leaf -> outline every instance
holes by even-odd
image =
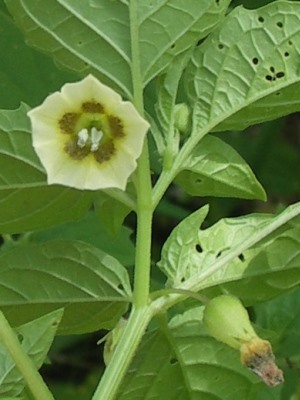
[[[172,280],[172,284],[176,286],[182,282],[182,279],[186,279],[183,274],[181,270],[188,271],[191,260],[193,258],[195,251],[195,247],[197,244],[197,236],[200,225],[202,224],[208,213],[208,206],[205,206],[200,209],[180,222],[171,233],[164,245],[162,251],[161,259],[158,264],[161,270]]]
[[[165,74],[160,77],[157,82],[157,99],[155,105],[155,114],[160,126],[158,129],[157,125],[151,120],[151,131],[155,141],[158,152],[161,156],[165,152],[172,152],[174,156],[178,151],[179,135],[174,128],[175,118],[175,112],[174,108],[176,103],[177,94],[181,77],[184,69],[191,55],[191,50],[176,57],[168,67]],[[166,146],[169,148],[166,150]]]
[[[88,4],[79,0],[52,0],[47,2],[47,8],[42,0],[23,0],[18,2],[5,0],[9,10],[13,15],[17,23],[26,34],[31,44],[42,50],[52,54],[59,63],[83,75],[91,72],[111,86],[118,87],[129,99],[133,93],[132,85],[131,32],[129,22],[129,6],[121,1],[90,0]],[[230,0],[203,0],[200,8],[197,0],[191,0],[188,5],[178,0],[172,0],[167,3],[163,0],[157,0],[153,3],[142,2],[138,4],[138,26],[133,26],[132,30],[136,32],[141,57],[140,65],[145,85],[166,67],[174,56],[185,51],[210,32],[222,18],[229,4]],[[180,24],[173,24],[176,19],[180,20]],[[173,16],[170,20],[170,11]]]
[[[45,173],[32,146],[29,121],[26,115],[28,107],[22,103],[19,109],[12,111],[0,110],[0,232],[5,233],[16,233],[50,226],[60,222],[78,219],[86,213],[91,203],[91,193],[78,191],[73,189],[55,185],[47,186]]]
[[[111,329],[126,310],[130,300],[131,292],[127,272],[117,260],[92,246],[78,241],[61,241],[49,241],[38,245],[21,245],[9,252],[3,254],[0,258],[1,275],[0,280],[0,306],[8,319],[13,326],[37,317],[53,310],[64,307],[65,311],[59,330],[61,334],[69,334],[88,332],[100,329]]]
[[[229,4],[230,0],[202,0],[200,8],[198,0],[191,0],[187,3],[180,0],[172,0],[167,2],[163,0],[156,0],[152,2],[139,1],[139,20],[141,60],[141,68],[146,83],[152,79],[161,71],[167,67],[174,57],[188,50],[200,40],[208,35],[223,18]],[[174,23],[174,21],[180,21],[180,23]]]
[[[168,277],[168,286],[180,287],[180,283],[189,281],[191,287],[197,286],[197,290],[207,289],[205,293],[209,296],[215,296],[225,290],[235,295],[250,305],[276,296],[298,285],[300,281],[300,231],[298,226],[292,228],[286,223],[278,230],[272,231],[269,227],[275,224],[279,227],[277,222],[283,215],[275,216],[260,214],[254,214],[242,217],[222,219],[208,229],[190,232],[188,239],[186,241],[187,228],[184,220],[177,228],[176,237],[173,232],[163,248],[162,258],[158,265]],[[199,218],[193,214],[189,218],[190,225]],[[179,256],[181,247],[185,248],[185,256],[183,260]],[[257,239],[262,231],[268,232],[262,239]],[[172,248],[172,251],[167,258],[167,248]],[[244,245],[251,242],[256,246]],[[292,206],[299,211],[299,206]]]
[[[49,350],[56,333],[57,328],[63,314],[62,310],[60,309],[20,326],[15,329],[23,349],[30,357],[38,369],[40,368],[44,361]],[[5,396],[16,396],[20,394],[25,387],[25,383],[22,376],[4,345],[0,343],[0,393],[1,399]]]
[[[240,364],[238,352],[215,340],[207,334],[202,324],[202,309],[198,307],[172,319],[168,326],[147,333],[143,340],[121,388],[118,398],[120,400],[155,400],[164,399],[173,400],[177,399],[184,400],[192,399],[211,400],[239,400],[243,399],[252,400],[256,399],[256,394],[261,385],[256,384],[257,380]]]
[[[68,240],[79,240],[94,246],[106,253],[116,258],[123,265],[130,266],[134,265],[135,254],[134,251],[134,246],[130,238],[132,231],[125,226],[121,227],[120,231],[117,235],[113,237],[109,235],[103,226],[102,222],[93,212],[89,212],[84,218],[79,221],[68,222],[42,231],[40,230],[30,234],[28,240],[33,243],[39,243],[57,239]],[[114,215],[110,215],[110,219],[114,219]]]
[[[248,165],[239,155],[234,149],[221,140],[214,136],[208,135],[203,138],[199,144],[195,147],[190,155],[184,162],[182,166],[182,170],[176,178],[176,182],[189,194],[193,196],[205,196],[234,197],[250,199],[258,199],[265,200],[266,196],[265,192]]]
[[[255,309],[256,323],[266,329],[276,332],[278,337],[277,341],[278,350],[282,357],[288,357],[293,359],[298,358],[298,364],[300,364],[299,337],[300,337],[300,321],[299,317],[300,313],[299,298],[300,289],[297,288],[290,292],[262,304],[255,305]]]
[[[299,26],[300,8],[299,2],[275,1],[262,8],[255,10],[246,10],[241,7],[236,7],[226,18],[223,23],[195,52],[191,62],[187,68],[186,81],[187,91],[191,102],[195,108],[195,124],[196,130],[209,126],[210,130],[241,129],[255,123],[273,119],[290,113],[300,109],[299,94],[300,77],[298,44],[300,39],[300,30]]]
[[[0,53],[2,54],[0,68],[0,108],[13,109],[19,107],[21,100],[32,106],[40,104],[45,95],[58,89],[66,81],[74,80],[74,76],[68,72],[58,70],[51,59],[29,48],[24,42],[23,37],[9,16],[0,11],[0,24],[1,28],[0,43]],[[19,72],[21,67],[22,73]]]
[[[94,201],[94,205],[96,213],[98,217],[102,224],[110,234],[112,236],[116,236],[119,232],[126,217],[132,210],[127,206],[116,199],[111,197],[103,191],[95,192]],[[131,195],[132,183],[128,182],[126,189],[126,192]]]

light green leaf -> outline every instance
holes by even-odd
[[[178,146],[179,142],[178,137],[178,133],[174,128],[174,109],[176,102],[177,94],[180,81],[183,71],[190,57],[191,53],[190,51],[176,57],[168,67],[165,74],[160,77],[157,82],[157,100],[155,106],[156,117],[159,123],[159,127],[156,126],[156,123],[151,122],[151,131],[155,140],[158,152],[161,156],[164,153],[166,145],[169,148],[165,151],[175,155],[178,150]]]
[[[168,325],[156,330],[147,333],[144,338],[118,395],[118,400],[159,400],[164,399],[173,400],[178,399],[183,400],[239,400],[243,399],[252,400],[256,399],[257,391],[261,386],[248,370],[240,364],[238,352],[215,340],[208,335],[202,324],[202,309],[199,307],[177,316]]]
[[[278,221],[282,219],[286,212],[294,209],[300,212],[299,205],[294,205],[280,216],[256,214],[235,218],[222,219],[210,228],[203,230],[191,232],[189,238],[185,240],[188,231],[184,220],[177,228],[176,235],[182,239],[180,240],[173,234],[164,246],[159,266],[169,278],[169,285],[186,289],[196,286],[198,290],[208,289],[205,293],[210,296],[214,296],[225,290],[235,295],[249,305],[278,295],[298,285],[300,281],[300,232],[299,227],[289,227],[287,219],[284,225],[278,225]],[[186,248],[184,261],[179,257],[180,251],[179,247]],[[173,249],[169,258],[165,255],[168,247]],[[247,243],[256,243],[253,247],[249,244],[247,248]],[[261,238],[261,232],[268,232]],[[193,214],[188,220],[193,222]],[[272,226],[276,226],[276,230],[269,229]],[[179,284],[186,282],[186,287]],[[194,220],[198,218],[196,213]]]
[[[209,126],[213,129],[219,130],[230,129],[243,129],[252,124],[268,120],[294,112],[300,109],[300,98],[299,94],[300,76],[299,62],[300,50],[300,28],[299,24],[300,12],[300,2],[275,1],[265,7],[255,10],[247,10],[241,7],[236,7],[226,18],[223,23],[195,52],[192,60],[187,69],[186,84],[189,97],[195,108],[195,130]]]
[[[11,111],[1,110],[0,115],[0,227],[0,233],[14,233],[32,230],[53,225],[60,222],[78,219],[86,213],[91,203],[91,193],[55,185],[47,187],[46,176],[32,145],[29,121],[26,115],[28,108],[23,103],[18,110]]]
[[[70,334],[86,332],[102,329],[111,329],[126,310],[130,300],[131,292],[127,272],[117,260],[92,246],[78,241],[61,241],[49,241],[38,245],[21,245],[9,252],[3,254],[0,258],[1,275],[0,280],[0,306],[13,326],[37,317],[55,309],[65,307],[64,316],[58,332],[65,334]]]
[[[18,2],[5,0],[9,10],[13,15],[17,23],[26,34],[31,44],[42,50],[52,54],[59,63],[83,75],[91,72],[98,76],[107,83],[119,88],[129,99],[132,95],[131,56],[131,35],[129,21],[129,6],[122,1],[115,1],[91,0],[88,4],[79,0],[54,0],[48,1],[46,7],[44,0],[23,0]],[[206,36],[222,18],[230,2],[229,0],[203,0],[200,8],[198,0],[191,0],[188,5],[179,0],[172,0],[167,3],[163,0],[158,0],[153,3],[141,1],[138,8],[138,26],[132,27],[138,34],[141,59],[140,63],[143,79],[145,85],[167,66],[174,57],[196,44],[198,40]],[[177,18],[180,23],[173,24]]]
[[[30,357],[38,369],[40,368],[44,361],[54,338],[58,326],[63,314],[62,310],[60,309],[20,326],[15,329],[21,343],[23,349]],[[4,396],[16,396],[21,393],[25,386],[22,375],[16,367],[14,362],[4,345],[0,343],[0,395],[2,400]]]
[[[189,194],[193,196],[207,196],[234,197],[250,199],[254,198],[264,200],[266,199],[265,192],[247,163],[242,158],[232,147],[216,137],[210,135],[204,137],[184,162],[182,166],[183,171],[176,178],[177,183]]]
[[[174,228],[164,245],[162,251],[161,259],[158,264],[158,265],[162,270],[171,280],[172,285],[176,286],[182,282],[185,278],[181,271],[188,271],[193,258],[195,253],[195,247],[197,244],[197,235],[201,224],[202,224],[208,213],[208,206],[205,206],[186,218]]]

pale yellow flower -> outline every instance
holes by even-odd
[[[80,82],[65,84],[60,91],[49,95],[42,104],[28,112],[32,127],[33,145],[38,156],[46,171],[49,184],[60,184],[80,189],[88,189],[92,190],[114,188],[125,189],[128,179],[137,166],[136,160],[140,156],[145,136],[149,126],[148,122],[142,118],[134,107],[132,103],[123,101],[119,94],[100,82],[90,74]]]

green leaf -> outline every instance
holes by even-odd
[[[229,0],[202,0],[199,8],[199,0],[191,0],[187,3],[180,0],[173,0],[166,2],[163,0],[156,0],[152,2],[139,1],[139,30],[141,46],[141,69],[144,75],[144,82],[148,82],[168,66],[174,57],[188,50],[200,40],[208,35],[223,18],[230,2]],[[178,20],[181,23],[173,23]]]
[[[237,7],[226,18],[224,22],[195,52],[191,62],[187,69],[186,86],[190,100],[195,108],[194,116],[196,129],[207,127],[218,130],[233,129],[243,129],[252,124],[268,120],[294,112],[300,109],[299,92],[300,79],[299,60],[300,50],[299,46],[300,34],[299,20],[300,16],[300,2],[276,1],[264,7],[256,10],[246,10],[241,7]]]
[[[299,296],[300,290],[298,288],[290,292],[285,294],[277,298],[265,303],[256,305],[255,308],[256,323],[266,329],[276,332],[278,337],[277,341],[278,351],[282,357],[288,357],[293,359],[297,358],[297,364],[300,365],[300,353],[299,349],[300,329],[300,313]]]
[[[89,212],[84,218],[79,221],[65,223],[43,231],[39,230],[31,234],[28,239],[33,243],[39,243],[51,240],[59,239],[66,240],[79,240],[94,246],[117,259],[122,265],[129,266],[134,265],[135,254],[134,250],[134,246],[130,238],[132,231],[126,227],[121,227],[118,235],[112,236],[108,234],[102,222],[94,212]],[[113,220],[114,216],[110,214],[110,218]]]
[[[95,192],[94,201],[94,205],[96,213],[98,217],[102,224],[111,235],[114,236],[118,235],[119,232],[126,217],[132,210],[124,204],[116,199],[111,197],[103,191]],[[132,187],[132,183],[128,183],[126,190],[128,194],[131,192]]]
[[[28,108],[23,103],[19,109],[12,111],[0,110],[0,200],[1,204],[0,211],[0,233],[16,233],[51,226],[60,222],[78,219],[86,213],[91,203],[91,193],[76,190],[57,185],[47,186],[46,176],[32,145],[29,121],[26,115]]]
[[[58,326],[63,314],[62,310],[60,309],[18,327],[15,330],[22,345],[23,350],[28,354],[38,369],[42,366],[54,338]],[[1,400],[5,396],[16,396],[20,394],[25,387],[25,383],[22,376],[16,367],[14,362],[4,345],[0,343],[0,392]]]
[[[55,309],[65,307],[65,313],[58,331],[62,334],[70,334],[86,332],[102,329],[111,329],[126,310],[130,300],[131,292],[127,272],[117,260],[92,246],[78,241],[51,241],[37,245],[21,245],[9,252],[3,254],[0,258],[1,273],[0,280],[0,306],[12,325],[16,325],[37,317]]]
[[[21,100],[32,106],[40,104],[45,95],[58,89],[66,81],[74,80],[74,76],[68,72],[58,70],[51,59],[29,48],[25,43],[23,37],[11,19],[0,10],[0,24],[1,28],[0,43],[0,53],[2,54],[0,68],[0,108],[6,108],[13,109],[19,107]]]
[[[174,109],[176,102],[177,94],[181,77],[184,69],[190,57],[191,53],[190,51],[176,57],[168,67],[165,74],[162,75],[158,80],[156,84],[157,88],[157,100],[155,106],[155,114],[160,126],[159,129],[156,125],[156,123],[151,122],[151,131],[156,143],[157,149],[160,155],[164,153],[166,145],[168,148],[167,152],[176,153],[178,150],[179,139],[178,141],[178,133],[174,128]]]
[[[176,179],[177,183],[189,194],[193,196],[207,196],[230,197],[265,200],[266,196],[265,192],[247,163],[239,155],[233,148],[218,138],[209,135],[204,137],[184,162],[182,166],[183,172],[179,173]]]
[[[202,309],[199,307],[177,316],[170,322],[168,326],[164,326],[160,329],[149,332],[145,336],[121,388],[118,398],[120,400],[154,400],[167,399],[173,400],[177,399],[226,400],[256,399],[256,394],[261,385],[256,383],[257,379],[240,364],[238,352],[215,340],[208,335],[202,324]]]
[[[91,72],[109,84],[118,88],[129,98],[132,96],[131,43],[128,5],[121,1],[90,0],[88,4],[79,0],[48,0],[46,8],[43,0],[23,0],[18,2],[5,0],[9,10],[13,15],[17,23],[26,34],[31,44],[42,50],[51,54],[61,64],[83,75]],[[169,64],[173,57],[185,51],[210,32],[222,18],[230,2],[229,0],[203,0],[200,8],[198,0],[192,0],[187,4],[177,0],[172,0],[167,3],[163,0],[158,0],[154,3],[140,2],[138,7],[139,17],[138,25],[131,28],[138,31],[139,44],[141,57],[140,65],[145,85],[162,71]],[[181,23],[173,24],[177,18]]]
[[[195,251],[195,247],[197,243],[197,235],[201,224],[202,224],[208,213],[208,206],[205,206],[186,218],[174,228],[164,245],[162,251],[161,259],[158,264],[160,268],[171,280],[173,285],[176,286],[182,282],[185,278],[181,271],[188,271],[190,263]]]
[[[186,282],[187,286],[181,285],[181,287],[187,289],[196,286],[197,290],[206,289],[207,296],[215,296],[225,290],[235,295],[248,304],[253,304],[276,296],[298,285],[300,281],[300,231],[299,226],[291,227],[286,222],[280,229],[274,231],[268,227],[274,226],[279,227],[278,221],[282,218],[282,214],[278,216],[256,214],[235,218],[222,219],[210,228],[198,231],[196,228],[197,214],[192,214],[187,221],[195,227],[186,240],[188,229],[186,219],[176,228],[176,237],[173,232],[163,248],[162,257],[159,266],[169,278],[168,285],[179,287],[180,283]],[[180,247],[185,249],[183,260],[180,256]],[[169,258],[165,255],[168,248],[172,248]],[[291,208],[300,212],[296,204]],[[261,232],[269,232],[261,238]],[[256,243],[253,247],[246,243]]]

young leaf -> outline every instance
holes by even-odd
[[[28,354],[38,369],[40,368],[44,361],[54,338],[58,326],[63,314],[62,310],[59,309],[32,321],[18,327],[15,330],[21,342],[23,350]],[[21,393],[25,386],[22,375],[20,373],[10,355],[7,351],[4,345],[0,343],[0,395],[2,400],[4,396],[16,396]]]
[[[46,8],[43,0],[23,0],[19,2],[6,0],[6,4],[21,28],[27,35],[31,44],[46,52],[50,53],[62,64],[83,75],[91,72],[102,79],[106,83],[118,87],[129,99],[132,95],[131,58],[131,31],[129,21],[129,5],[119,1],[90,0],[88,4],[79,0],[58,0],[47,2]],[[203,0],[200,8],[198,0],[193,0],[186,4],[178,0],[172,0],[167,3],[163,0],[159,0],[154,3],[140,2],[138,12],[138,25],[131,28],[138,32],[141,59],[140,63],[143,79],[145,85],[168,65],[174,56],[185,51],[210,32],[222,18],[230,2],[229,0]],[[181,24],[173,23],[177,18]]]
[[[60,186],[47,186],[45,173],[32,146],[29,121],[26,115],[28,108],[23,103],[19,109],[12,111],[0,110],[0,191],[1,197],[0,220],[0,233],[17,233],[53,225],[59,222],[67,221],[79,218],[85,214],[91,203],[91,194]]]
[[[167,326],[147,333],[144,338],[121,388],[118,396],[118,400],[138,400],[142,398],[146,400],[175,399],[228,400],[255,400],[257,391],[261,386],[248,370],[241,365],[238,352],[219,342],[208,335],[202,324],[202,308],[198,307],[174,318]]]
[[[220,284],[226,290],[250,304],[276,296],[296,286],[300,281],[300,232],[299,227],[289,227],[287,219],[282,218],[286,215],[284,211],[283,215],[276,216],[255,214],[236,218],[223,219],[208,229],[200,231],[196,230],[197,214],[193,214],[181,223],[173,232],[164,246],[159,266],[165,272],[169,279],[169,285],[185,289],[195,287],[199,290],[210,289],[207,293],[215,295],[220,293]],[[294,210],[293,217],[300,212],[300,205],[295,205],[286,211]],[[186,220],[195,227],[186,240],[188,232]],[[185,259],[180,258],[182,246],[185,250]],[[173,250],[167,258],[168,248]],[[282,229],[276,230],[283,225]],[[262,232],[267,232],[263,236]]]
[[[255,10],[246,10],[241,7],[237,7],[226,18],[223,23],[195,52],[191,62],[187,69],[186,84],[189,97],[195,108],[195,130],[209,125],[217,130],[232,129],[243,129],[248,126],[255,123],[273,119],[290,113],[300,109],[299,94],[300,75],[299,64],[299,47],[300,31],[299,27],[300,9],[300,2],[275,1],[262,8]]]
[[[131,292],[127,272],[117,260],[96,248],[90,245],[77,241],[61,241],[49,241],[38,245],[20,246],[9,252],[3,254],[0,258],[1,269],[0,284],[0,306],[13,326],[37,317],[55,309],[65,307],[64,317],[59,328],[59,333],[70,334],[86,332],[102,329],[111,329],[126,310],[130,300]]]
[[[264,200],[266,197],[265,192],[248,165],[231,146],[214,136],[208,135],[202,139],[182,165],[182,171],[176,178],[177,183],[189,194],[193,196],[207,196],[234,197],[250,199],[254,198]]]

